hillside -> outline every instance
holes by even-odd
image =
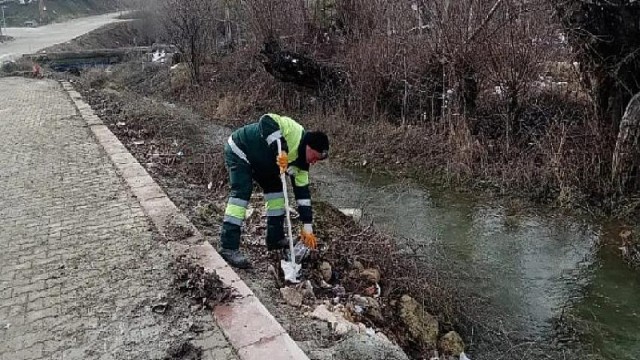
[[[29,26],[24,22],[34,22],[34,25],[67,20],[73,18],[104,13],[118,10],[122,8],[123,1],[115,0],[43,0],[43,9],[41,18],[40,2],[36,0],[0,0],[0,4],[4,5],[4,13],[7,27],[16,27]]]

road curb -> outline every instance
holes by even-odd
[[[241,360],[267,359],[274,360],[308,360],[307,356],[237,274],[204,238],[197,229],[169,198],[163,190],[94,112],[69,82],[61,81],[62,86],[68,94],[100,145],[102,146],[119,173],[128,185],[133,195],[137,197],[145,212],[162,235],[166,235],[168,228],[177,225],[190,229],[193,235],[185,240],[185,244],[170,243],[175,253],[186,253],[207,270],[216,272],[224,284],[233,288],[240,297],[231,302],[216,306],[212,315]]]

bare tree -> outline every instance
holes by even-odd
[[[563,24],[569,40],[580,63],[581,77],[586,88],[590,92],[598,119],[609,127],[612,133],[618,132],[616,146],[613,154],[612,177],[614,187],[621,192],[634,185],[632,173],[636,170],[637,146],[640,136],[637,130],[640,125],[640,117],[638,113],[638,99],[637,95],[640,91],[640,9],[640,3],[633,0],[552,0]]]
[[[209,0],[192,0],[188,1],[178,0],[165,0],[163,8],[164,16],[167,20],[167,34],[170,40],[177,46],[184,56],[189,67],[192,81],[197,82],[201,82],[201,67],[207,56],[207,52],[210,50],[215,38],[216,20],[216,2]]]

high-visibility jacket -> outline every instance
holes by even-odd
[[[312,212],[309,185],[309,165],[306,160],[306,152],[305,129],[301,125],[291,118],[270,113],[263,115],[257,123],[247,125],[233,132],[231,138],[233,151],[250,164],[253,170],[267,176],[279,176],[279,169],[276,160],[278,154],[277,139],[281,141],[282,151],[287,152],[289,164],[287,172],[291,178],[295,198],[297,202],[300,219],[303,223],[308,224],[312,223]]]

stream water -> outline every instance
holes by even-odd
[[[506,319],[505,330],[518,332],[534,343],[550,342],[559,337],[552,320],[562,317],[580,325],[579,345],[592,359],[640,359],[640,274],[628,268],[617,253],[616,231],[608,231],[610,224],[529,209],[517,209],[498,203],[475,200],[471,196],[431,191],[417,184],[352,170],[338,169],[325,164],[314,167],[312,178],[319,190],[317,197],[339,208],[361,208],[365,219],[369,219],[384,231],[400,239],[409,238],[420,242],[430,264],[447,276],[451,284],[469,294],[475,294],[489,301],[492,311]]]

